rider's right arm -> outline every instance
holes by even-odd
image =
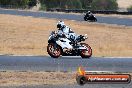
[[[60,30],[58,30],[57,34],[60,35],[62,35],[64,33]]]
[[[58,37],[64,37],[65,36],[63,31],[62,30],[58,30],[58,34],[57,32]]]

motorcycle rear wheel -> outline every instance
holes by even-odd
[[[94,22],[97,22],[97,18],[96,19],[95,17]]]
[[[53,43],[49,43],[47,47],[47,51],[50,56],[54,58],[56,58],[60,57],[60,56],[62,52],[61,53],[61,49],[57,44],[56,47]]]

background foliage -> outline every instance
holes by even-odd
[[[128,11],[132,11],[132,6],[131,6],[127,8]]]
[[[93,0],[92,5],[91,3],[91,8],[94,10],[117,10],[118,9],[118,5],[116,1],[117,0]]]
[[[118,9],[118,5],[116,1],[117,0],[0,0],[0,5],[6,5],[4,6],[8,5],[12,5],[16,7],[29,7],[29,8],[34,6],[38,3],[36,2],[40,2],[41,4],[41,8],[40,8],[41,10],[52,9],[57,9],[55,8],[60,9],[85,9],[100,10],[116,10]]]

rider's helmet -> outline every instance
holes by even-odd
[[[59,29],[65,26],[64,22],[63,21],[59,21],[57,24],[57,28],[59,28]]]
[[[86,12],[89,14],[91,14],[91,11]]]

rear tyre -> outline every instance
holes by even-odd
[[[97,19],[95,17],[94,21],[97,22]]]
[[[82,58],[90,58],[92,55],[92,49],[88,44],[82,43],[81,44],[81,45],[87,47],[87,50],[81,50],[80,55]]]
[[[60,57],[60,56],[62,52],[61,51],[61,47],[57,45],[52,44],[54,43],[49,43],[47,47],[47,51],[50,56],[54,58],[56,58]]]

